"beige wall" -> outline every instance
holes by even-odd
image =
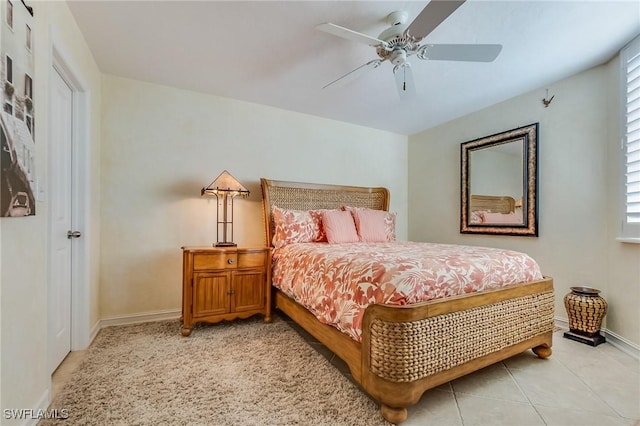
[[[260,177],[284,180],[390,187],[391,193],[391,208],[399,213],[398,235],[406,239],[407,174],[407,137],[386,132],[273,108],[111,76],[103,76],[102,163],[102,230],[101,309],[103,319],[128,315],[179,310],[181,301],[181,245],[210,245],[215,239],[215,200],[200,197],[200,188],[209,185],[225,168],[251,191],[251,198],[235,202],[235,241],[240,245],[263,245],[265,241],[261,205]]]
[[[638,310],[640,282],[640,245],[616,243],[618,200],[618,107],[616,94],[618,89],[616,61],[595,68],[548,86],[549,95],[556,95],[548,109],[540,101],[546,96],[545,87],[409,137],[409,239],[415,240],[513,248],[530,254],[540,263],[543,273],[554,278],[556,293],[556,317],[567,319],[562,299],[572,285],[586,285],[599,288],[610,304],[605,326],[619,337],[635,345],[640,345],[640,314]],[[464,142],[539,121],[539,237],[485,236],[459,234],[460,185],[460,144]]]
[[[92,113],[89,125],[91,129],[90,138],[83,142],[96,147],[99,143],[100,73],[71,15],[65,2],[31,2],[35,10],[33,34],[35,55],[34,98],[36,133],[36,172],[44,190],[37,204],[37,216],[23,218],[0,218],[0,232],[2,237],[0,243],[0,291],[2,295],[0,311],[1,393],[1,409],[46,408],[49,394],[50,376],[47,365],[47,331],[46,234],[47,196],[46,192],[49,76],[52,61],[51,46],[55,43],[85,83],[92,96]],[[93,149],[89,158],[92,168],[88,184],[96,198],[88,207],[89,213],[88,231],[99,231],[97,224],[99,189],[98,182],[99,164],[98,149]],[[89,287],[92,299],[90,308],[91,326],[99,319],[97,300],[97,263],[94,258],[89,258],[92,280],[82,284]],[[92,254],[97,255],[99,251],[99,238],[97,234],[92,236]],[[2,423],[11,424],[20,422],[2,418]],[[23,7],[16,2],[14,7]]]

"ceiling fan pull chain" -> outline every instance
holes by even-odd
[[[407,67],[403,66],[403,91],[406,91],[406,68]]]

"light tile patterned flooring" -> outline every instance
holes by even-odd
[[[547,360],[538,359],[531,350],[426,392],[418,403],[409,409],[409,418],[403,425],[410,426],[503,425],[526,426],[533,425],[584,426],[629,425],[640,426],[640,361],[625,353],[608,343],[593,347],[563,338],[562,330],[554,333],[553,355]],[[72,372],[82,361],[85,351],[71,353],[53,375],[52,392],[54,396],[70,377]],[[348,368],[341,360],[293,323],[288,321],[314,347],[349,378]]]
[[[640,361],[607,343],[594,347],[563,338],[564,329],[554,333],[551,357],[545,360],[539,359],[530,350],[521,354],[426,392],[415,406],[409,408],[409,416],[403,426],[509,425],[518,426],[540,425],[573,426],[640,425]],[[312,345],[346,376],[351,377],[345,363],[294,323],[288,322]]]

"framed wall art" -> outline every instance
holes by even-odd
[[[17,217],[35,215],[36,211],[35,198],[35,156],[34,93],[34,58],[33,33],[34,11],[25,1],[15,0],[7,0],[0,3],[1,30],[0,35],[0,140],[1,144],[0,175],[0,217]]]

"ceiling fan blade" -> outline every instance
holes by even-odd
[[[410,24],[405,31],[417,39],[421,39],[425,37],[430,33],[441,23],[459,7],[466,1],[464,0],[431,0],[426,6]]]
[[[429,60],[465,61],[480,62],[490,62],[494,61],[502,50],[502,45],[496,44],[429,44],[421,47],[417,55],[420,59]]]
[[[416,90],[415,86],[412,72],[411,67],[409,63],[405,63],[400,65],[399,65],[394,68],[394,75],[398,92],[400,96],[401,100],[406,100],[414,98],[416,94]]]
[[[321,31],[349,40],[373,46],[383,45],[385,46],[388,44],[384,41],[346,28],[330,23],[324,23],[316,26],[315,28]]]
[[[324,86],[323,89],[324,89],[337,83],[340,82],[342,86],[354,80],[368,71],[376,68],[384,61],[381,59],[375,59],[364,64],[346,74],[331,82]]]

